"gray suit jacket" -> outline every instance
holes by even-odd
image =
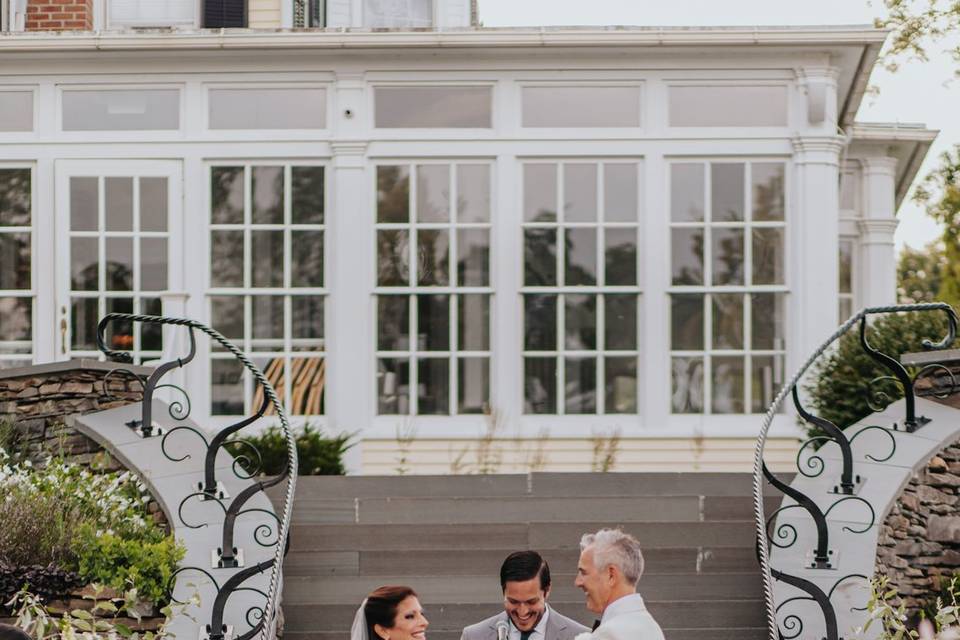
[[[573,640],[576,635],[585,632],[589,632],[588,628],[575,621],[560,614],[554,609],[550,607],[545,632],[545,640]],[[465,627],[460,640],[497,640],[496,624],[500,621],[507,621],[508,617],[506,611],[502,611],[498,614],[481,622]]]

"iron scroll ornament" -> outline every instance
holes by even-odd
[[[942,312],[947,314],[949,324],[948,335],[938,342],[924,341],[924,348],[930,350],[947,348],[955,341],[957,325],[957,314],[948,304],[938,302],[907,305],[895,305],[865,308],[852,316],[828,337],[804,362],[789,380],[783,384],[765,414],[755,448],[753,475],[753,488],[755,527],[758,558],[761,570],[768,631],[770,640],[778,640],[779,632],[776,617],[776,607],[773,597],[773,577],[770,562],[767,528],[767,519],[765,515],[763,489],[764,480],[763,469],[763,457],[769,430],[783,403],[815,361],[838,339],[856,324],[871,315],[905,312]]]
[[[271,383],[259,368],[238,348],[217,331],[197,321],[183,318],[115,313],[104,315],[97,326],[97,346],[110,361],[130,363],[132,359],[128,353],[111,349],[106,344],[104,339],[106,328],[111,322],[136,322],[184,327],[190,331],[190,353],[187,360],[181,358],[158,367],[154,375],[158,381],[161,368],[163,374],[174,368],[182,366],[196,355],[194,329],[207,335],[235,357],[262,387],[265,396],[274,407],[287,442],[287,464],[277,483],[287,480],[282,514],[277,533],[278,541],[283,540],[284,544],[277,544],[273,560],[240,571],[231,578],[244,574],[244,580],[251,576],[246,573],[251,569],[258,568],[260,572],[270,569],[270,578],[264,605],[257,628],[243,635],[245,639],[253,637],[259,630],[260,640],[270,640],[272,623],[277,609],[283,557],[288,547],[293,498],[295,493],[298,464],[296,446],[286,411]],[[212,625],[212,631],[216,632],[222,625]],[[145,401],[143,406],[148,407],[151,403]],[[145,420],[144,425],[152,424]],[[214,616],[219,615],[215,609]]]

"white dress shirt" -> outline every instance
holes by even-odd
[[[550,610],[547,606],[542,617],[529,637],[529,640],[545,640],[545,632]],[[508,640],[521,640],[521,631],[513,624],[511,619],[510,630]]]

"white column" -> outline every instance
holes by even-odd
[[[792,189],[794,206],[789,216],[790,247],[792,251],[790,281],[791,293],[787,316],[788,330],[791,340],[789,369],[800,365],[837,327],[839,227],[839,157],[844,142],[840,136],[799,137],[794,140],[794,184]]]
[[[863,182],[864,205],[862,209],[862,217],[858,222],[860,236],[858,298],[863,306],[881,306],[896,302],[896,259],[894,245],[894,233],[897,227],[895,193],[896,158],[888,157],[861,158]]]

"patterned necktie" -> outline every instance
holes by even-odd
[[[521,640],[529,640],[529,639],[534,632],[534,630],[530,630],[528,631],[522,631],[520,632],[520,636]]]
[[[602,620],[596,619],[593,624],[591,631],[595,631],[600,625]]]

